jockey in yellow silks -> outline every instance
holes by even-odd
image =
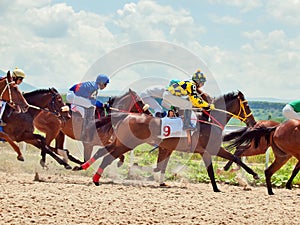
[[[163,100],[164,104],[170,104],[184,110],[184,114],[183,129],[186,130],[195,129],[191,122],[191,111],[193,107],[201,108],[206,107],[213,109],[215,108],[213,104],[210,104],[204,100],[202,98],[198,93],[197,90],[204,86],[204,84],[206,81],[206,77],[199,69],[193,75],[191,80],[175,82],[174,84],[170,85],[163,95]]]

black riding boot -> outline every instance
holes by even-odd
[[[85,108],[85,117],[83,118],[83,122],[81,134],[81,140],[84,142],[90,142],[92,141],[95,129],[95,118],[94,120],[95,115],[95,111],[94,107],[89,107],[91,108]]]

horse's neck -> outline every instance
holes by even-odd
[[[41,95],[29,96],[31,97],[26,97],[26,100],[29,104],[40,107],[40,108],[44,108],[48,107],[49,101],[48,99],[47,101],[47,98],[45,94],[39,94]],[[50,97],[49,99],[51,99]]]

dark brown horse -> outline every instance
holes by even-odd
[[[79,170],[86,169],[100,157],[106,155],[93,178],[94,185],[99,185],[99,180],[104,169],[115,159],[139,145],[144,143],[157,144],[164,149],[172,152],[174,149],[184,151],[192,150],[202,155],[209,176],[214,190],[215,192],[219,192],[215,179],[211,156],[216,155],[235,162],[242,166],[248,173],[252,174],[255,179],[258,179],[257,174],[247,166],[238,158],[234,156],[224,148],[221,147],[222,137],[222,129],[219,127],[225,125],[233,115],[238,116],[241,120],[245,121],[248,125],[252,125],[255,121],[250,109],[241,92],[236,93],[230,93],[215,100],[215,105],[218,110],[211,112],[211,116],[217,119],[219,124],[217,125],[218,126],[206,123],[197,123],[197,130],[193,133],[191,146],[188,147],[187,138],[173,138],[161,139],[161,119],[139,114],[122,114],[112,115],[112,121],[115,125],[115,139],[112,144],[98,150],[94,156],[85,163],[79,167],[75,167],[74,170]],[[105,155],[105,150],[109,154]],[[227,113],[223,113],[225,109]]]
[[[49,112],[57,117],[62,117],[60,116],[68,117],[68,112],[61,111],[66,107],[60,95],[54,87],[50,89],[43,89],[32,91],[33,92],[24,93],[24,97],[30,105],[29,110],[25,113],[15,113],[12,107],[7,107],[4,112],[3,116],[3,120],[8,124],[3,128],[3,132],[13,141],[19,142],[23,141],[32,145],[42,150],[41,151],[42,157],[41,164],[44,165],[45,155],[47,153],[49,154],[56,160],[61,164],[70,169],[71,167],[61,159],[47,147],[44,137],[38,134],[35,134],[34,131],[33,120],[41,111],[45,111]],[[22,154],[18,148],[17,155],[18,153],[18,159],[24,161]]]
[[[263,136],[272,147],[275,158],[274,162],[265,170],[265,174],[268,193],[270,195],[274,194],[272,189],[271,178],[274,173],[278,170],[293,156],[298,159],[298,161],[286,185],[287,189],[291,189],[292,185],[292,181],[299,171],[300,167],[300,120],[288,120],[280,124],[273,127],[260,127],[246,130],[242,135],[236,138],[232,146],[240,146],[246,143],[247,144],[254,141],[256,147]]]
[[[82,142],[84,147],[84,162],[91,158],[92,151],[94,146],[105,146],[112,142],[113,128],[111,122],[110,111],[124,112],[141,113],[151,114],[150,112],[143,102],[135,92],[130,89],[123,95],[110,98],[109,102],[111,107],[108,112],[108,116],[103,116],[103,109],[96,109],[95,118],[96,116],[95,125],[95,131],[91,142]],[[75,140],[81,140],[80,137],[82,125],[83,120],[81,116],[78,112],[71,112],[72,119],[64,122],[63,123],[52,116],[45,113],[41,113],[35,120],[35,125],[38,129],[46,134],[47,143],[50,143],[55,137],[56,141],[55,149],[64,149],[64,145],[65,135]],[[49,120],[56,120],[56,124],[55,127],[47,125]],[[123,161],[125,157],[121,156],[121,160]],[[69,160],[73,161],[72,159]]]

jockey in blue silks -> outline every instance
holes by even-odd
[[[93,136],[89,134],[89,127],[94,123],[95,111],[95,107],[109,107],[105,104],[104,104],[96,99],[99,90],[103,90],[109,82],[109,77],[103,74],[97,75],[96,81],[88,81],[79,83],[72,86],[69,90],[66,97],[67,103],[73,104],[70,107],[82,106],[76,108],[82,115],[84,119],[83,122],[81,136],[81,140],[84,141],[89,142]],[[83,111],[81,107],[83,107]]]

